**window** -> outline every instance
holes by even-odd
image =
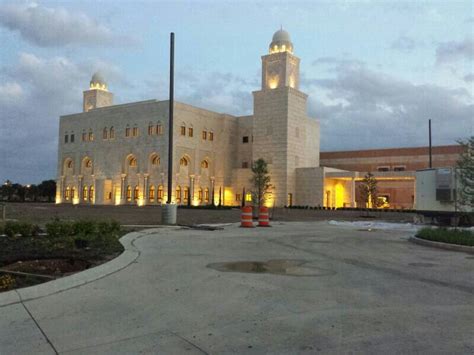
[[[94,186],[91,185],[89,189],[89,202],[93,202],[94,196]]]
[[[204,199],[207,204],[209,201],[209,190],[207,187],[204,191]]]
[[[242,168],[247,169],[248,167],[248,162],[244,161],[243,163],[242,161]]]
[[[189,198],[189,189],[188,187],[184,187],[184,196],[183,198],[184,202],[187,202]]]
[[[242,141],[242,143],[248,143],[249,141],[249,137],[247,136],[243,136]]]
[[[70,187],[68,186],[65,191],[64,196],[65,199],[68,200],[70,199]]]
[[[202,188],[199,188],[198,193],[198,199],[201,203],[202,202],[203,196],[203,192]]]
[[[390,171],[390,167],[386,166],[380,166],[382,167],[377,167],[377,171],[381,172],[385,172]]]
[[[105,141],[108,137],[108,132],[107,128],[104,128],[103,131],[103,138]]]
[[[158,155],[154,155],[152,158],[152,161],[151,162],[153,166],[159,166],[160,164],[160,157]]]
[[[70,137],[70,142],[73,143],[74,143],[75,139],[75,135],[73,134],[71,134]]]
[[[112,200],[112,192],[108,192],[107,195],[106,199],[108,200]]]
[[[87,186],[84,186],[83,189],[83,200],[86,201],[88,200],[88,190]]]
[[[109,137],[110,139],[114,139],[115,137],[115,132],[113,127],[111,127],[109,133]]]
[[[246,201],[248,202],[252,202],[252,194],[251,192],[247,192],[245,198]]]
[[[130,128],[127,124],[127,126],[125,130],[125,137],[130,137]]]
[[[152,124],[150,123],[148,127],[148,135],[153,135],[154,128]]]
[[[396,166],[392,169],[395,171],[405,171],[406,169],[406,167],[404,166]]]
[[[138,127],[136,126],[133,127],[132,135],[135,137],[139,136],[138,135]]]
[[[185,136],[186,134],[186,126],[182,125],[180,128],[180,132],[181,136]]]
[[[66,134],[64,140],[65,143],[68,143],[69,136],[67,135],[69,134]]]
[[[131,199],[131,186],[129,185],[127,186],[126,197],[127,201],[129,201],[130,203]]]
[[[164,186],[160,185],[158,187],[158,197],[157,195],[158,201],[161,201],[163,198],[163,187]]]
[[[137,165],[137,159],[134,157],[130,157],[129,160],[129,166],[132,167],[136,167]]]
[[[176,191],[176,201],[179,202],[181,201],[181,190],[180,186],[177,186]]]
[[[188,135],[189,137],[193,137],[193,129],[194,128],[190,127],[188,129]]]
[[[236,194],[235,197],[236,202],[237,201],[241,201],[241,194]]]
[[[137,186],[135,186],[134,191],[134,201],[137,201],[139,197],[139,187]]]
[[[72,160],[68,160],[66,164],[67,168],[70,169],[73,167],[73,162]]]
[[[209,164],[207,160],[203,160],[201,163],[201,168],[206,169],[209,167]]]
[[[91,129],[89,130],[88,139],[89,141],[93,141],[94,139],[93,131]]]
[[[202,133],[202,138],[203,140],[207,140],[207,131],[203,130]]]
[[[76,195],[76,191],[75,187],[72,187],[71,190],[71,199],[74,199]]]
[[[82,135],[82,139],[83,143],[85,141],[87,141],[87,135],[85,131],[83,131]]]
[[[150,186],[149,191],[149,200],[150,202],[154,202],[155,196],[155,188],[152,184],[152,186]]]
[[[92,168],[92,161],[89,159],[87,159],[85,163],[85,167],[88,168]]]
[[[214,139],[214,133],[213,132],[209,132],[209,141],[213,141]]]
[[[180,165],[183,166],[188,166],[188,162],[189,163],[187,159],[184,157],[183,156],[180,160]]]
[[[162,135],[163,133],[163,125],[162,127],[161,123],[158,123],[156,126],[156,134],[158,135]]]

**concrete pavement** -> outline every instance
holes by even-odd
[[[59,291],[44,284],[42,293],[31,290],[16,295],[30,295],[19,300],[14,297],[0,307],[0,354],[115,354],[160,353],[167,354],[196,353],[303,354],[307,353],[348,354],[398,354],[402,353],[459,354],[474,353],[474,257],[468,254],[434,249],[407,242],[413,232],[400,230],[368,231],[358,227],[330,225],[326,222],[275,223],[271,229],[241,229],[234,225],[215,231],[166,228],[150,230],[127,237],[127,259],[115,260],[115,270],[109,265],[105,266],[104,276],[97,272],[97,280],[86,274],[86,282],[79,282],[81,274],[76,275],[76,284]],[[312,271],[307,276],[293,272],[294,276],[258,273],[223,272],[207,267],[213,262],[285,260],[304,260],[304,267]]]

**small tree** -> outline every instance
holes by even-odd
[[[464,148],[457,163],[456,168],[457,176],[459,184],[456,194],[457,203],[462,210],[469,210],[474,208],[474,136],[472,136],[466,140],[462,140],[458,142]]]
[[[377,207],[377,182],[373,174],[369,172],[364,176],[364,178],[359,186],[360,196],[361,194],[362,199],[366,205],[366,207]]]
[[[251,169],[253,174],[251,181],[253,187],[252,198],[254,204],[260,208],[266,200],[266,195],[270,193],[271,183],[266,160],[260,158],[252,163]]]

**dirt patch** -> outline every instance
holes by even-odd
[[[91,263],[87,261],[74,259],[45,259],[41,260],[18,261],[12,264],[3,267],[1,271],[10,271],[34,274],[47,275],[60,277],[88,269],[91,265]]]

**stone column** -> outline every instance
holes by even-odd
[[[355,194],[355,180],[354,176],[351,180],[351,207],[356,207]]]
[[[78,203],[83,203],[83,197],[84,199],[83,192],[83,177],[84,176],[80,175],[78,177]],[[74,196],[72,196],[72,201],[74,198]]]
[[[65,176],[61,176],[60,181],[61,186],[59,187],[60,195],[61,193],[60,200],[62,203],[64,200],[65,192],[66,188],[65,183]]]
[[[121,191],[120,196],[121,196],[120,200],[120,204],[124,204],[125,203],[126,195],[125,184],[125,180],[127,175],[125,174],[121,174]]]
[[[190,183],[189,198],[190,204],[193,205],[195,192],[195,175],[190,175]]]
[[[214,205],[215,200],[214,197],[215,179],[216,178],[212,177],[210,178],[211,182],[211,189],[210,194],[211,192],[211,198],[210,200],[212,205]]]
[[[146,205],[148,201],[149,197],[149,185],[148,187],[149,174],[144,174],[144,186],[143,201],[143,205]]]

